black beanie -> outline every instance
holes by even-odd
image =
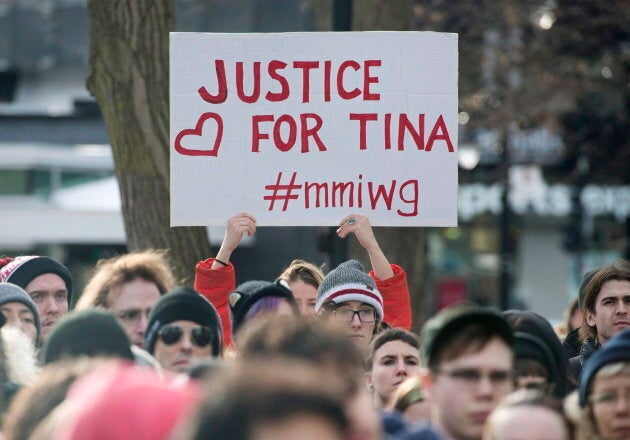
[[[52,273],[61,277],[65,283],[68,294],[68,304],[71,305],[71,299],[73,282],[72,275],[66,267],[55,259],[44,256],[20,256],[13,259],[0,269],[0,281],[6,281],[17,285],[24,289],[34,278],[47,273]]]
[[[160,328],[169,323],[179,320],[188,320],[199,324],[211,328],[214,333],[212,352],[213,356],[219,356],[222,350],[222,326],[220,318],[214,306],[201,295],[191,288],[187,287],[179,287],[167,293],[159,299],[152,309],[149,316],[149,320],[145,337],[145,348],[149,353],[153,354],[158,332]]]
[[[112,314],[104,310],[92,308],[83,310],[70,312],[58,321],[53,328],[43,347],[43,361],[44,365],[66,358],[85,356],[89,357],[108,356],[120,357],[124,359],[135,360],[130,347],[131,343],[123,328]]]
[[[291,291],[285,284],[284,280],[280,280],[273,282],[254,280],[245,282],[236,287],[236,289],[230,293],[229,298],[230,315],[231,319],[232,332],[233,336],[243,324],[244,319],[248,312],[256,302],[265,297],[277,297],[286,299],[297,314],[297,307]]]

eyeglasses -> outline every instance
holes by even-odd
[[[143,316],[145,317],[148,322],[148,317],[150,310],[143,311],[139,309],[130,309],[124,310],[116,313],[117,317],[126,324],[130,325],[134,325],[138,324]]]
[[[348,309],[339,309],[331,311],[334,315],[336,320],[342,322],[352,322],[356,314],[360,321],[364,323],[371,323],[376,321],[376,311],[371,309],[354,310]]]
[[[162,327],[158,332],[158,336],[163,343],[167,345],[172,345],[178,343],[184,334],[184,329],[178,325],[170,324]],[[205,347],[211,343],[213,339],[213,334],[211,329],[206,326],[197,326],[190,329],[191,339],[192,343],[198,347]]]
[[[474,369],[457,369],[449,370],[439,369],[437,370],[433,370],[433,373],[447,376],[459,382],[464,386],[472,388],[479,385],[480,381],[484,377],[488,378],[493,387],[500,388],[509,386],[512,382],[512,370],[494,370],[487,373]]]

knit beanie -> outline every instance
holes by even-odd
[[[319,313],[324,305],[330,302],[338,304],[350,301],[358,301],[370,305],[376,310],[380,322],[384,317],[382,296],[376,287],[375,281],[365,272],[363,266],[357,260],[348,260],[329,272],[320,285],[317,294],[316,309],[316,313]]]
[[[284,281],[280,280],[273,283],[267,281],[251,280],[243,283],[236,287],[234,291],[230,292],[229,297],[230,314],[232,327],[233,336],[243,324],[245,317],[252,307],[261,299],[267,297],[276,297],[286,299],[292,307],[296,304],[291,291],[286,285]]]
[[[126,333],[115,317],[105,310],[92,308],[83,310],[70,312],[56,323],[44,344],[43,351],[43,361],[44,365],[66,358],[71,358],[85,356],[89,357],[108,356],[119,357],[124,359],[135,360],[130,348],[131,343]]]
[[[35,278],[43,274],[49,273],[53,273],[61,277],[65,283],[68,294],[68,304],[71,305],[71,300],[73,280],[69,271],[63,264],[52,258],[44,256],[19,256],[11,260],[4,266],[0,268],[0,281],[9,282],[17,285],[24,289]]]
[[[625,329],[616,334],[605,343],[602,348],[594,352],[588,359],[585,364],[581,373],[579,384],[579,400],[582,407],[586,405],[589,391],[591,384],[599,370],[606,365],[619,362],[630,362],[630,329]]]
[[[0,306],[12,302],[18,302],[27,306],[32,313],[34,317],[36,330],[37,340],[39,340],[41,331],[41,325],[38,311],[34,302],[33,301],[23,288],[14,284],[6,282],[0,282]]]
[[[172,322],[180,320],[188,320],[199,324],[211,328],[214,334],[212,345],[212,352],[213,356],[219,356],[222,350],[222,327],[220,318],[214,306],[201,295],[191,288],[187,287],[178,287],[162,296],[153,307],[149,316],[149,320],[145,337],[145,350],[153,355],[158,332],[163,326]]]

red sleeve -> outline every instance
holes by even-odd
[[[393,327],[397,327],[409,330],[411,325],[412,318],[411,314],[410,295],[405,271],[399,265],[391,264],[391,267],[395,275],[385,280],[381,280],[376,277],[372,271],[368,274],[375,280],[377,288],[383,297],[384,321]]]
[[[235,269],[231,262],[228,266],[212,270],[213,257],[205,260],[198,262],[195,268],[195,273],[194,288],[198,292],[214,305],[222,321],[224,346],[226,348],[231,345],[231,325],[229,312],[228,297],[229,292],[235,289]]]

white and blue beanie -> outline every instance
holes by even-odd
[[[316,312],[319,314],[324,305],[330,303],[338,304],[350,301],[359,301],[374,307],[377,313],[379,321],[383,321],[383,300],[381,295],[376,286],[375,282],[364,270],[363,266],[357,260],[348,260],[327,274],[318,289],[316,305]]]

